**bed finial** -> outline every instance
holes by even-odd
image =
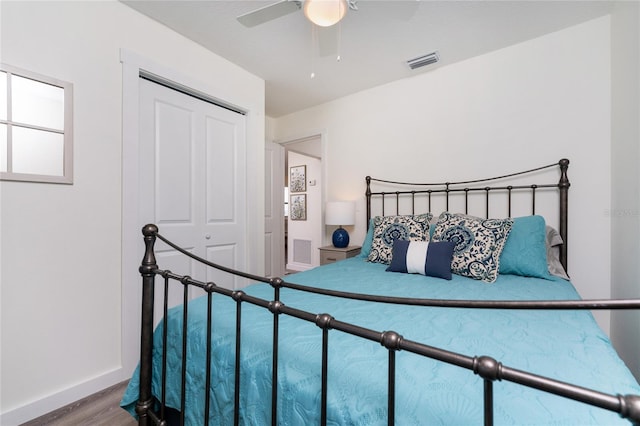
[[[331,322],[335,320],[335,318],[330,315],[326,313],[322,314],[320,314],[316,316],[315,324],[319,327],[325,330],[331,329]]]
[[[149,273],[157,269],[157,265],[154,252],[154,246],[158,232],[158,227],[153,224],[146,224],[142,229],[142,233],[144,237],[145,249],[145,253],[139,271],[142,274]]]
[[[144,236],[145,252],[139,271],[142,276],[142,314],[141,337],[141,352],[139,368],[140,380],[139,398],[135,410],[139,417],[139,425],[151,425],[151,420],[149,413],[153,410],[154,404],[154,400],[152,392],[152,364],[153,342],[153,319],[154,293],[155,273],[158,268],[154,252],[154,246],[158,230],[157,226],[152,224],[147,224],[141,229]]]
[[[619,415],[623,418],[629,419],[633,425],[640,425],[640,396],[636,395],[618,395],[618,396],[622,409]]]
[[[561,171],[561,184],[564,179],[568,185],[569,182],[567,176],[567,172],[570,161],[568,159],[564,158],[558,161],[558,163]]]
[[[400,350],[400,344],[403,340],[403,336],[394,331],[384,331],[381,335],[380,344],[388,349],[393,350]]]
[[[153,234],[154,235],[158,233],[158,227],[154,224],[147,224],[142,228],[142,232],[144,236],[149,236]]]
[[[274,289],[278,289],[281,288],[284,281],[281,277],[273,277],[269,279],[269,283]]]
[[[480,356],[478,357],[474,357],[473,362],[473,370],[475,374],[477,374],[484,379],[493,381],[498,380],[502,380],[502,369],[503,365],[495,359],[491,357],[487,356]]]

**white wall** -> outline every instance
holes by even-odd
[[[365,235],[364,179],[366,175],[392,180],[435,181],[489,177],[555,162],[564,157],[571,159],[569,176],[573,183],[570,192],[569,267],[573,282],[584,298],[608,298],[610,294],[610,219],[605,213],[610,209],[611,155],[610,20],[608,16],[488,54],[359,93],[274,120],[276,138],[286,139],[289,134],[302,134],[316,128],[325,128],[327,136],[326,177],[326,198],[358,199],[357,223],[351,237],[356,245]],[[609,332],[609,312],[597,312],[597,319],[605,331]]]
[[[611,211],[612,241],[612,296],[616,298],[638,298],[640,294],[640,246],[637,241],[640,234],[640,85],[640,5],[636,2],[617,2],[612,15],[612,206]],[[618,351],[625,356],[626,363],[634,373],[636,378],[640,379],[640,311],[613,311],[611,321],[611,338]]]
[[[74,83],[74,185],[60,185],[14,182],[0,182],[1,200],[1,365],[0,424],[9,425],[20,423],[129,377],[132,371],[123,371],[121,356],[121,326],[138,328],[139,324],[121,324],[122,140],[122,69],[119,52],[124,48],[200,83],[212,95],[248,110],[248,217],[248,265],[254,265],[254,273],[262,273],[263,264],[264,200],[262,191],[264,174],[264,81],[154,22],[116,1],[94,2],[1,2],[1,62]]]

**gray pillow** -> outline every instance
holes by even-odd
[[[558,231],[554,228],[546,224],[546,242],[547,260],[549,272],[553,275],[568,280],[570,279],[560,261],[559,256],[559,246],[564,243]]]

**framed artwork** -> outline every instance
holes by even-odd
[[[307,215],[306,194],[299,194],[290,196],[289,213],[289,218],[292,220],[299,220],[306,221]]]
[[[290,167],[289,190],[291,193],[304,192],[306,191],[306,165]]]

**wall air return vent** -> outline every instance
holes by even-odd
[[[311,264],[311,245],[312,241],[309,240],[293,239],[293,262],[298,263],[307,264]]]
[[[408,60],[407,63],[412,70],[415,69],[436,63],[439,61],[439,54],[437,50],[433,52],[413,59]]]

